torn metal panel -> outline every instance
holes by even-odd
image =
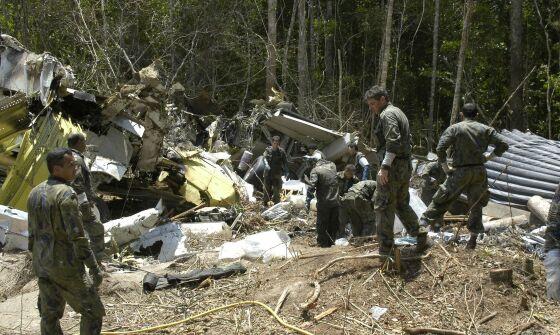
[[[29,118],[27,110],[28,103],[24,94],[20,93],[9,97],[0,96],[0,141],[1,141],[11,136],[27,129],[31,121]]]
[[[87,131],[87,144],[94,155],[93,162],[91,169],[92,172],[101,172],[107,174],[120,181],[128,168],[131,159],[133,155],[133,148],[129,140],[122,131],[113,127],[109,129],[106,135],[98,135],[92,132]]]
[[[305,144],[309,144],[318,142],[323,143],[330,143],[342,137],[344,134],[323,127],[297,116],[297,114],[291,113],[286,113],[280,110],[278,110],[262,123],[265,125],[284,134]]]
[[[141,138],[142,138],[145,130],[145,127],[138,123],[133,121],[126,117],[122,116],[116,116],[112,121],[112,122],[120,127]]]
[[[65,67],[54,57],[48,53],[38,54],[33,53],[27,50],[14,38],[8,35],[0,35],[0,87],[23,93],[29,96],[39,93],[43,105],[47,105],[50,98],[51,85],[54,79],[59,80],[63,88],[72,86],[74,81],[74,76],[71,69]]]
[[[184,152],[178,151],[184,160],[186,184],[192,186],[205,195],[211,206],[223,206],[232,205],[239,202],[239,196],[236,190],[234,181],[230,179],[220,166],[201,156],[198,151],[190,152]]]
[[[81,128],[67,119],[58,114],[49,114],[45,117],[40,118],[34,128],[26,131],[14,166],[9,172],[0,190],[0,204],[22,210],[26,210],[26,206],[28,195],[32,188],[48,178],[48,171],[46,163],[46,154],[56,147],[65,147],[67,144],[67,139],[68,135],[74,132],[81,132]]]

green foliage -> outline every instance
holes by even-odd
[[[29,49],[38,52],[49,51],[74,68],[79,88],[106,95],[133,76],[128,60],[132,63],[136,72],[158,58],[163,63],[166,85],[172,85],[172,80],[183,83],[189,96],[197,96],[203,89],[221,105],[226,115],[248,108],[250,99],[265,98],[265,68],[267,33],[267,0],[147,0],[143,1],[93,0],[53,1],[29,0],[20,2],[2,1],[0,30],[17,38]],[[364,135],[369,135],[370,116],[362,100],[363,92],[377,81],[381,43],[385,22],[385,1],[366,0],[332,1],[334,15],[329,21],[325,18],[327,0],[307,0],[314,5],[314,17],[308,17],[307,24],[313,26],[314,36],[307,42],[316,62],[311,66],[312,106],[303,112],[330,127],[361,130]],[[430,88],[434,7],[431,0],[396,0],[394,9],[391,59],[387,87],[391,91],[395,80],[395,92],[390,92],[395,103],[409,115],[416,134],[415,141],[424,143]],[[509,2],[497,0],[478,0],[473,17],[464,74],[463,101],[477,101],[487,118],[492,119],[511,93],[509,86]],[[542,135],[548,135],[546,91],[550,84],[553,138],[560,134],[559,70],[560,0],[537,0],[550,41],[551,50],[550,83],[546,76],[547,56],[545,36],[533,1],[524,1],[524,25],[525,73],[538,66],[524,86],[524,104],[529,122],[529,129]],[[435,119],[436,133],[446,127],[451,109],[458,52],[460,44],[464,6],[462,1],[441,0],[441,6]],[[294,0],[278,0],[278,57],[277,68],[278,84],[292,101],[296,101],[298,90],[297,54],[298,22],[296,17],[290,41],[286,41]],[[334,38],[333,76],[326,76],[325,38],[330,36]],[[337,50],[342,51],[342,120],[338,114],[338,66]],[[286,46],[288,58],[286,83],[282,78],[282,61]],[[496,126],[508,127],[508,112],[500,113]],[[397,60],[397,46],[401,15],[404,19]]]

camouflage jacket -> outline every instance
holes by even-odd
[[[48,277],[54,274],[72,273],[84,270],[84,264],[91,268],[98,268],[88,240],[84,235],[84,229],[79,211],[76,192],[68,184],[51,176],[47,181],[40,184],[31,191],[27,202],[29,234],[29,249],[32,253],[34,273],[39,277]]]
[[[380,115],[380,119],[377,125],[375,132],[378,142],[377,151],[379,156],[379,160],[382,161],[385,152],[395,153],[397,158],[410,158],[412,149],[409,122],[405,114],[398,108],[389,103]]]
[[[545,233],[545,252],[554,249],[560,249],[560,183],[557,188],[554,196],[552,200],[548,216],[546,232]]]
[[[372,180],[367,180],[365,181],[361,181],[356,184],[352,186],[346,195],[346,197],[358,196],[365,200],[373,200],[373,196],[376,188],[376,182]]]
[[[76,176],[74,180],[71,184],[72,187],[78,195],[80,204],[86,201],[94,202],[95,194],[92,189],[90,172],[85,162],[83,154],[76,150],[72,149],[72,152],[78,168],[76,172]],[[84,193],[87,199],[83,198]]]
[[[321,207],[335,207],[339,205],[338,198],[338,181],[335,163],[325,160],[321,160],[316,163],[315,167],[311,170],[309,182],[310,182],[310,186],[308,189],[308,200],[312,199],[314,193],[316,193],[317,205]]]
[[[495,146],[494,152],[497,156],[501,156],[508,148],[507,144],[496,131],[492,128],[470,119],[466,119],[447,128],[442,135],[440,139],[436,150],[438,157],[440,163],[447,162],[447,151],[450,147],[453,167],[472,166],[484,164],[486,160],[484,154],[490,144]]]
[[[265,149],[264,155],[263,154],[267,168],[267,173],[272,176],[280,176],[288,173],[288,164],[286,152],[281,148],[279,146],[278,150],[273,150],[271,146],[270,146]]]
[[[338,193],[339,191],[339,196],[343,196],[352,186],[360,181],[355,175],[352,179],[346,179],[344,176],[344,171],[337,172],[337,176],[339,188]]]

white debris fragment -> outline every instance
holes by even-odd
[[[19,210],[6,206],[0,205],[0,246],[3,246],[3,250],[9,251],[10,250],[28,250],[28,216],[27,212]]]
[[[243,258],[251,260],[257,260],[262,258],[264,263],[267,263],[273,260],[284,259],[288,259],[294,256],[292,252],[289,249],[291,239],[285,231],[281,231],[269,230],[271,231],[262,232],[248,236],[242,240],[234,242],[227,242],[221,246],[218,259],[238,259]]]
[[[158,221],[159,217],[163,211],[162,201],[160,201],[156,207],[142,211],[131,216],[114,220],[104,223],[104,226],[106,234],[106,242],[108,242],[112,239],[119,245],[121,245],[139,238],[144,233],[154,226]]]
[[[388,310],[388,308],[386,308],[378,306],[374,306],[369,310],[375,320],[379,320],[383,314],[384,315]]]
[[[162,242],[160,252],[157,259],[161,262],[166,262],[171,261],[176,258],[187,254],[186,242],[187,238],[179,226],[174,223],[168,223],[161,226],[156,227],[141,235],[139,239],[131,244],[132,249],[136,252],[140,252],[142,248],[147,248],[154,245],[157,242]]]

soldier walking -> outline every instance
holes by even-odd
[[[478,234],[484,233],[482,221],[482,209],[489,201],[487,174],[484,163],[496,156],[501,156],[508,148],[507,144],[494,129],[475,121],[478,111],[476,105],[472,103],[468,103],[463,106],[461,114],[463,121],[448,127],[441,136],[437,148],[438,161],[448,176],[444,183],[438,189],[426,211],[422,216],[421,223],[433,225],[441,220],[451,204],[464,192],[466,193],[470,210],[467,225],[471,235],[466,248],[475,249]],[[451,151],[452,163],[450,168],[447,162],[447,151],[449,147]],[[487,149],[490,144],[494,145],[494,151],[486,153]]]
[[[48,179],[34,188],[28,198],[29,248],[32,254],[33,271],[38,278],[39,291],[38,306],[41,318],[41,335],[63,335],[60,323],[67,302],[76,312],[81,314],[80,335],[99,335],[102,327],[102,318],[106,314],[96,288],[102,283],[102,276],[89,242],[85,236],[78,204],[78,196],[69,184],[74,179],[76,172],[76,162],[70,149],[60,148],[49,153],[46,158],[48,168],[50,175]],[[85,265],[90,269],[87,275]]]
[[[380,245],[379,250],[380,254],[388,255],[393,248],[394,240],[393,227],[396,212],[410,236],[417,236],[417,252],[422,252],[428,247],[427,238],[427,232],[424,228],[420,229],[417,216],[409,204],[409,188],[410,178],[412,173],[410,131],[408,119],[402,111],[390,103],[387,91],[379,86],[374,86],[365,93],[365,98],[371,111],[380,117],[375,131],[378,141],[377,153],[382,166],[377,174],[377,186],[374,197],[374,206],[376,215],[377,233]]]
[[[287,178],[289,173],[288,167],[287,156],[284,150],[280,146],[280,136],[272,136],[271,146],[267,147],[264,153],[264,162],[265,166],[264,175],[264,205],[268,206],[271,196],[274,203],[278,203],[280,200],[280,194],[282,187],[282,174]]]
[[[339,222],[339,202],[338,185],[336,168],[335,163],[321,159],[315,162],[315,165],[310,173],[309,186],[307,193],[306,208],[309,209],[311,201],[316,193],[317,203],[317,219],[316,223],[317,237],[317,242],[320,247],[329,247],[333,245],[336,238]]]
[[[104,226],[94,214],[95,198],[96,197],[91,184],[91,174],[88,167],[85,162],[83,154],[86,148],[86,139],[83,133],[73,133],[68,136],[67,142],[68,146],[71,150],[77,166],[76,175],[75,179],[71,182],[71,186],[77,194],[80,212],[82,216],[82,220],[84,228],[90,240],[91,247],[99,263],[104,257]]]

